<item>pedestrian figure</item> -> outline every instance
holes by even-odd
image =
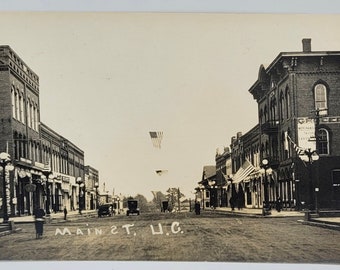
[[[237,195],[237,202],[238,210],[242,210],[243,209],[245,205],[245,201],[243,189],[242,191],[241,189]]]
[[[44,221],[45,212],[44,210],[40,208],[41,209],[37,209],[34,211],[35,219],[35,225],[36,235],[36,239],[41,238],[43,234],[43,226],[45,219]]]
[[[282,201],[280,197],[278,197],[276,201],[276,209],[279,213],[282,209]]]
[[[67,213],[68,213],[65,205],[63,212],[64,212],[64,220],[68,219],[67,218]]]
[[[200,215],[200,204],[197,200],[195,203],[195,211],[196,215]]]
[[[232,211],[234,211],[235,207],[235,201],[234,197],[231,197],[229,201]]]

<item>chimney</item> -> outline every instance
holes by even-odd
[[[309,38],[305,38],[303,39],[302,40],[303,48],[303,52],[311,52],[311,39]]]

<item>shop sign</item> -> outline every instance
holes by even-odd
[[[314,119],[306,118],[298,118],[297,126],[298,134],[298,146],[302,148],[307,149],[315,150],[316,145],[315,138],[315,123]]]

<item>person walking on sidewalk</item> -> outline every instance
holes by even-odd
[[[200,204],[197,200],[195,203],[195,211],[196,215],[200,215]]]
[[[34,211],[35,221],[36,239],[38,239],[42,237],[43,233],[43,225],[45,221],[44,219],[45,213],[46,212],[42,209],[37,209]]]
[[[63,212],[64,212],[64,220],[68,219],[67,218],[67,212],[68,214],[67,209],[65,205]]]
[[[276,203],[276,209],[279,213],[282,209],[282,201],[280,197],[278,197]]]

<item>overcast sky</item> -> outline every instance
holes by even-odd
[[[230,145],[230,139],[239,131],[245,133],[257,124],[257,104],[248,91],[257,78],[259,66],[263,64],[267,67],[281,51],[302,51],[302,38],[312,38],[312,50],[324,51],[331,50],[340,50],[340,37],[338,33],[340,15],[260,15],[164,13],[0,13],[0,36],[1,44],[10,46],[40,78],[40,99],[41,121],[85,151],[85,163],[99,170],[101,185],[104,181],[108,190],[132,196],[140,193],[150,199],[152,190],[165,192],[168,187],[178,187],[189,197],[194,198],[193,192],[201,178],[203,165],[214,165],[216,148]],[[148,131],[164,131],[161,149],[153,147]],[[159,169],[169,170],[160,177],[154,172]]]

